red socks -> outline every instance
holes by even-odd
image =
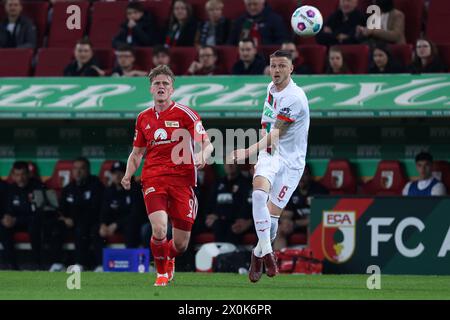
[[[167,257],[169,252],[168,247],[168,243],[166,238],[162,239],[158,239],[152,236],[150,244],[151,249],[155,264],[156,269],[158,274],[163,274],[167,273],[166,267]]]
[[[180,254],[175,248],[174,244],[173,243],[173,239],[171,239],[168,243],[168,257],[169,259],[173,259],[174,258]]]

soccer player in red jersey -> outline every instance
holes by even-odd
[[[145,161],[141,176],[142,188],[147,212],[152,228],[152,236],[150,246],[155,262],[157,274],[155,286],[166,286],[173,278],[175,266],[175,257],[184,252],[188,245],[192,226],[196,217],[197,203],[193,188],[196,184],[196,174],[197,168],[202,168],[213,151],[213,147],[203,127],[198,113],[188,107],[172,101],[174,76],[169,67],[162,65],[151,70],[149,75],[150,83],[150,91],[154,99],[154,106],[142,111],[137,118],[132,152],[129,156],[125,175],[121,183],[125,189],[129,190],[131,178],[139,167],[145,153]],[[173,225],[173,238],[168,242],[166,236],[167,232],[168,217]],[[200,146],[200,151],[194,153],[195,148]]]

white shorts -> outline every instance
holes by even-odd
[[[267,178],[271,184],[271,188],[269,194],[269,200],[279,208],[284,209],[289,201],[293,193],[297,187],[302,176],[304,168],[298,169],[291,169],[282,162],[277,156],[273,156],[265,152],[261,152],[258,157],[258,160],[255,166],[255,170],[254,177],[260,176]]]

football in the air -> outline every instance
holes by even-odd
[[[291,19],[291,25],[293,30],[297,35],[306,37],[315,35],[322,29],[323,23],[323,18],[321,13],[316,7],[310,6],[305,5],[298,8],[293,12]]]

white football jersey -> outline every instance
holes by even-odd
[[[307,149],[308,134],[310,122],[309,107],[307,98],[303,90],[291,79],[287,87],[278,92],[272,81],[268,86],[267,91],[267,97],[264,104],[264,108],[261,123],[268,133],[271,131],[277,118],[287,121],[293,122],[289,127],[287,131],[280,139],[278,147],[275,151],[274,156],[279,156],[281,161],[291,169],[300,169],[304,168]]]

